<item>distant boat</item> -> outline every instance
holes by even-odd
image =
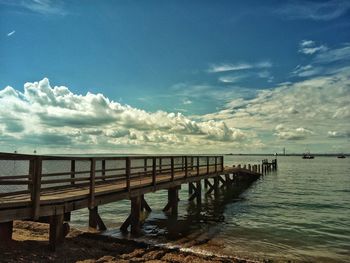
[[[314,159],[314,156],[309,153],[311,152],[306,152],[308,153],[304,153],[302,157],[302,159]]]
[[[347,157],[343,154],[341,154],[336,157],[342,159],[346,158]]]

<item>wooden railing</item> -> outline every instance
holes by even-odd
[[[42,192],[72,187],[89,186],[89,207],[95,207],[95,185],[111,182],[122,185],[122,191],[129,191],[134,188],[145,186],[144,179],[148,179],[150,185],[155,187],[161,178],[162,182],[167,181],[172,181],[178,179],[175,174],[181,174],[182,178],[189,176],[198,176],[204,173],[212,173],[219,172],[224,170],[224,161],[223,156],[138,156],[112,157],[72,157],[50,156],[22,155],[14,154],[0,153],[0,198],[14,195],[29,194],[32,205],[34,218],[39,218],[40,200]],[[26,171],[21,174],[17,171]],[[1,186],[8,187],[4,190]],[[136,181],[140,182],[139,186]]]

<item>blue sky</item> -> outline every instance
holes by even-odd
[[[263,1],[212,1],[66,1],[32,0],[14,1],[0,0],[0,99],[6,107],[1,113],[0,136],[4,149],[11,151],[18,148],[25,152],[37,147],[44,152],[78,150],[87,146],[107,152],[116,149],[125,152],[152,152],[174,150],[182,152],[222,152],[222,145],[231,144],[229,152],[274,152],[286,147],[294,152],[303,152],[307,147],[314,151],[349,151],[350,90],[347,82],[350,72],[350,1]],[[55,87],[64,86],[70,93],[59,93]],[[23,112],[30,110],[33,119],[30,123]],[[73,108],[69,105],[73,102],[86,106]],[[32,136],[31,124],[39,127]],[[107,121],[114,113],[116,118]],[[208,146],[199,148],[203,143]]]

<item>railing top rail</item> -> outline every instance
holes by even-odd
[[[164,158],[170,158],[193,157],[205,157],[214,158],[216,157],[223,158],[223,155],[191,155],[193,154],[187,155],[134,155],[112,156],[77,156],[61,155],[63,156],[57,155],[34,155],[24,154],[8,153],[4,153],[0,152],[0,160],[32,160],[37,158],[41,158],[43,160],[75,160],[88,161],[92,159],[97,160],[125,160],[126,158],[133,159],[141,159]]]

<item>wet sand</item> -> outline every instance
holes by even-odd
[[[8,248],[0,248],[0,262],[81,262],[88,263],[96,262],[101,263],[106,262],[119,262],[123,263],[132,262],[147,262],[151,263],[180,262],[202,263],[217,262],[251,263],[256,261],[234,258],[228,258],[213,256],[208,256],[187,252],[183,252],[176,249],[172,249],[162,248],[143,243],[127,240],[118,239],[101,235],[97,233],[85,232],[76,229],[72,229],[66,238],[64,243],[54,252],[50,252],[48,248],[48,224],[24,221],[15,221],[14,226],[13,241]]]

